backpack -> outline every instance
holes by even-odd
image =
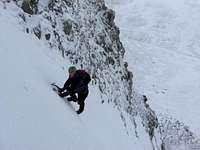
[[[85,85],[89,84],[89,83],[91,80],[91,78],[89,74],[84,70],[77,70],[76,73],[78,73],[80,77],[83,81]]]

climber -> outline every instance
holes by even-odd
[[[58,92],[60,97],[64,97],[70,95],[70,96],[68,99],[67,97],[68,101],[73,101],[78,103],[79,105],[79,110],[76,112],[79,114],[83,112],[85,104],[85,100],[88,95],[89,91],[88,90],[88,84],[91,80],[90,75],[84,70],[77,70],[75,66],[70,66],[68,70],[69,74],[69,78],[68,79],[65,83],[62,89],[61,87]]]

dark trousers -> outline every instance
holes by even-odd
[[[60,96],[63,97],[70,95],[70,98],[68,98],[68,101],[73,101],[78,103],[79,105],[79,110],[76,112],[79,114],[83,112],[84,111],[85,101],[86,97],[87,97],[89,92],[88,91],[84,93],[77,93],[78,95],[78,99],[77,96],[76,97],[75,93],[71,92],[72,93],[67,92],[61,93]]]
[[[78,93],[78,103],[80,106],[78,111],[76,112],[79,114],[83,112],[84,111],[85,101],[86,97],[87,97],[89,92],[88,91],[85,93]]]

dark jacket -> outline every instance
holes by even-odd
[[[68,80],[65,83],[63,88],[62,88],[60,92],[64,92],[62,91],[66,90],[70,93],[81,93],[83,94],[88,92],[88,84],[85,83],[81,75],[81,70],[77,70],[74,75],[74,76],[70,78],[69,76]]]

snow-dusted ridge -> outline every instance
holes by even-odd
[[[30,16],[29,14],[23,12],[19,14],[25,32],[35,34],[38,38],[43,40],[50,45],[51,48],[60,50],[63,56],[69,58],[72,63],[88,70],[91,74],[95,82],[99,87],[102,94],[102,103],[105,101],[114,103],[120,111],[122,119],[126,121],[124,113],[125,112],[131,115],[131,117],[138,113],[135,107],[135,102],[132,96],[137,96],[137,100],[142,101],[138,103],[143,120],[148,128],[149,121],[147,115],[151,114],[156,122],[154,112],[145,108],[145,104],[143,104],[143,96],[132,92],[132,73],[128,71],[127,67],[128,67],[127,63],[123,62],[124,53],[125,51],[119,39],[119,29],[115,26],[114,19],[114,12],[106,7],[104,1],[89,1],[91,0],[80,1],[76,0],[72,1],[49,1],[48,5],[46,6],[38,4],[34,15]],[[17,1],[17,5],[21,6],[24,1]],[[46,39],[46,34],[50,34],[50,38]],[[151,133],[154,130],[152,125]]]
[[[1,117],[5,122],[1,124],[0,133],[1,149],[18,149],[22,150],[29,149],[78,149],[83,147],[87,149],[131,149],[131,147],[137,147],[137,149],[143,149],[143,147],[151,147],[148,132],[145,131],[141,123],[141,118],[132,116],[130,124],[130,117],[125,111],[128,106],[128,112],[132,114],[137,114],[135,110],[127,100],[132,92],[128,88],[133,82],[128,83],[129,80],[128,71],[122,60],[123,48],[115,35],[118,36],[119,32],[114,33],[110,31],[116,29],[111,18],[111,22],[98,17],[90,17],[93,19],[99,19],[100,25],[107,24],[106,29],[102,26],[98,26],[97,30],[105,30],[95,39],[98,44],[94,43],[93,39],[88,40],[85,36],[93,37],[94,33],[89,34],[90,30],[85,28],[84,23],[88,23],[85,17],[81,26],[84,31],[80,34],[75,22],[71,20],[78,31],[69,35],[63,32],[63,23],[62,16],[49,12],[52,17],[47,16],[46,12],[32,15],[23,12],[21,8],[16,6],[15,1],[6,1],[1,4],[0,18],[5,23],[1,25],[1,43],[4,43],[1,48],[2,66],[2,82],[6,85],[2,91],[1,96]],[[49,88],[49,84],[53,81],[62,84],[66,78],[65,76],[67,68],[70,64],[62,60],[58,62],[53,61],[59,56],[57,54],[58,50],[73,63],[80,67],[84,67],[93,74],[93,83],[94,85],[90,91],[91,95],[87,100],[86,110],[82,117],[82,122],[75,117],[69,108],[67,117],[64,111],[67,107],[61,102],[57,103],[55,100],[61,101]],[[102,6],[106,10],[106,14],[100,11],[100,16],[104,14],[112,17],[112,10],[108,10]],[[110,102],[111,105],[115,104],[119,111],[117,111],[108,105],[100,104]],[[132,124],[138,122],[137,128],[137,138],[134,133],[135,129]],[[118,48],[122,51],[112,50],[106,44],[112,42],[110,47]],[[11,87],[7,84],[3,80],[11,77],[10,83]],[[42,43],[51,48],[49,52]],[[50,39],[46,38],[46,34],[51,33]],[[66,54],[62,47],[66,43]],[[13,29],[7,32],[7,29],[13,25]],[[16,70],[10,70],[11,66],[15,66]],[[12,78],[13,72],[18,79]],[[80,19],[77,13],[73,17]],[[27,36],[19,30],[29,33]],[[9,91],[16,91],[12,96]],[[51,29],[56,27],[53,25],[57,25],[55,32]],[[93,9],[85,12],[91,13]],[[52,23],[51,20],[58,19]],[[4,53],[7,49],[8,55]],[[7,64],[7,68],[2,64]],[[112,38],[116,41],[111,42]],[[94,62],[89,60],[93,58]],[[115,63],[120,65],[116,67]],[[56,129],[52,132],[54,126]],[[111,34],[114,36],[110,39]],[[72,14],[76,13],[72,10]],[[88,46],[92,46],[93,50]],[[13,113],[15,117],[11,117]],[[124,129],[124,124],[127,129]],[[13,44],[5,42],[8,41]],[[19,5],[20,1],[16,4]],[[128,137],[126,131],[129,135]]]
[[[57,149],[61,150],[72,149],[100,150],[119,149],[129,149],[133,146],[132,139],[128,138],[126,134],[118,112],[108,105],[102,105],[100,101],[100,94],[97,86],[90,85],[90,94],[86,102],[85,112],[79,116],[75,113],[70,104],[66,103],[53,92],[49,84],[53,81],[60,85],[65,81],[67,77],[66,72],[67,68],[70,64],[67,60],[62,58],[57,51],[47,48],[44,43],[34,36],[22,32],[22,27],[18,22],[19,18],[17,12],[21,10],[14,4],[8,4],[6,10],[2,3],[0,3],[0,20],[2,21],[0,24],[0,72],[1,76],[0,80],[1,84],[0,101],[0,116],[1,120],[0,129],[0,149],[3,150],[53,150]],[[75,109],[77,104],[72,103]],[[139,150],[140,145],[136,144]]]
[[[111,102],[116,106],[120,113],[121,118],[128,131],[128,134],[134,135],[135,140],[142,140],[140,144],[136,144],[139,149],[164,149],[163,144],[168,144],[167,142],[171,140],[164,136],[168,130],[168,128],[163,127],[161,123],[159,126],[156,115],[146,102],[145,97],[139,94],[134,92],[132,88],[133,84],[132,78],[132,74],[128,69],[128,64],[123,61],[125,51],[119,38],[119,29],[115,26],[114,19],[114,12],[106,7],[104,1],[88,0],[79,1],[79,0],[39,1],[31,5],[32,11],[26,8],[22,8],[31,14],[24,13],[20,7],[24,4],[22,0],[18,0],[16,1],[5,1],[0,5],[9,11],[17,13],[14,15],[21,26],[21,27],[24,32],[33,34],[39,39],[47,44],[52,49],[59,50],[64,57],[70,60],[71,64],[75,64],[80,68],[86,68],[91,74],[93,78],[93,84],[97,85],[100,92],[102,103],[107,102]],[[99,144],[94,144],[94,146],[86,147],[86,149],[92,149]],[[72,144],[72,149],[77,149],[73,146]],[[16,3],[18,7],[14,7]],[[184,141],[181,146],[185,144]],[[25,1],[28,3],[31,1]],[[184,131],[181,128],[180,131]],[[179,136],[175,135],[175,138]],[[166,149],[168,148],[164,145]],[[99,149],[104,149],[100,147]]]
[[[199,136],[199,89],[200,85],[199,74],[200,61],[198,57],[199,49],[197,45],[199,45],[199,18],[199,2],[194,0],[170,0],[166,1],[158,0],[129,0],[125,2],[118,0],[106,0],[107,4],[116,11],[116,23],[120,28],[121,32],[120,37],[126,50],[126,54],[125,58],[129,63],[130,69],[134,71],[134,78],[135,90],[144,93],[148,96],[151,108],[156,111],[161,130],[165,134],[161,135],[170,141],[166,149],[199,149],[199,142],[197,136]],[[164,114],[160,116],[159,113]],[[174,116],[172,117],[165,117],[167,116]]]

